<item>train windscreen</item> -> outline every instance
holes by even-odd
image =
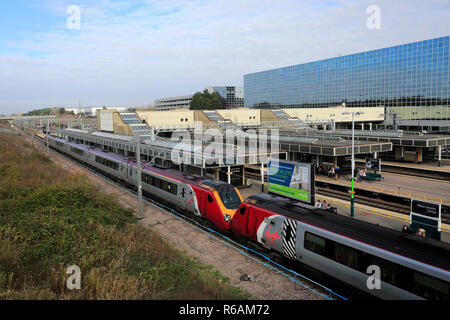
[[[237,193],[235,188],[231,185],[229,185],[223,184],[225,185],[217,186],[216,189],[222,202],[227,209],[237,209],[241,204],[241,199]]]

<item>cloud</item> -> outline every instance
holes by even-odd
[[[209,85],[243,85],[243,74],[332,57],[445,35],[450,29],[448,1],[439,0],[421,1],[342,1],[249,0],[151,1],[81,1],[49,0],[39,4],[39,8],[61,17],[61,25],[54,26],[49,33],[36,33],[24,39],[9,39],[8,46],[21,49],[22,54],[15,56],[0,55],[0,93],[4,98],[0,105],[0,112],[14,112],[13,108],[29,108],[39,105],[55,104],[73,106],[80,100],[97,105],[145,105],[160,97],[187,94],[204,88]],[[79,5],[82,11],[81,30],[68,30],[65,24],[67,5]],[[366,8],[373,3],[381,8],[381,30],[368,30],[366,26],[367,15]]]

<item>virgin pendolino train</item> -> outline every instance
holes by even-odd
[[[245,241],[254,243],[270,253],[278,254],[285,258],[299,262],[304,265],[334,278],[371,295],[383,299],[418,299],[449,300],[450,264],[450,245],[431,239],[425,239],[329,212],[312,206],[273,195],[259,194],[251,196],[244,201],[236,188],[226,183],[189,175],[173,169],[166,169],[145,162],[142,167],[142,191],[151,197],[164,201],[167,205],[198,217],[214,225],[219,229]],[[137,166],[135,160],[89,146],[48,135],[49,146],[95,169],[110,177],[133,187],[137,184]],[[379,286],[371,286],[368,271],[374,266],[380,271]]]

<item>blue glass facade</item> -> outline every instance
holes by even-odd
[[[220,87],[212,86],[208,88],[209,93],[218,92],[221,97],[223,106],[227,109],[232,108],[239,108],[244,106],[244,87],[233,87],[235,86]]]
[[[279,108],[320,107],[337,106],[344,102],[350,107],[384,106],[388,107],[405,106],[449,106],[450,98],[449,36],[365,52],[282,68],[244,75],[245,106],[253,108]]]

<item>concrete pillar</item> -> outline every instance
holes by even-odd
[[[438,147],[438,165],[440,168],[441,164],[441,159],[442,151],[442,147],[440,144]]]
[[[372,124],[370,121],[369,126],[369,130],[372,131]]]
[[[361,123],[361,130],[364,131],[364,123]]]
[[[228,166],[228,170],[227,174],[228,178],[228,184],[231,184],[231,174],[232,174],[230,166]]]

